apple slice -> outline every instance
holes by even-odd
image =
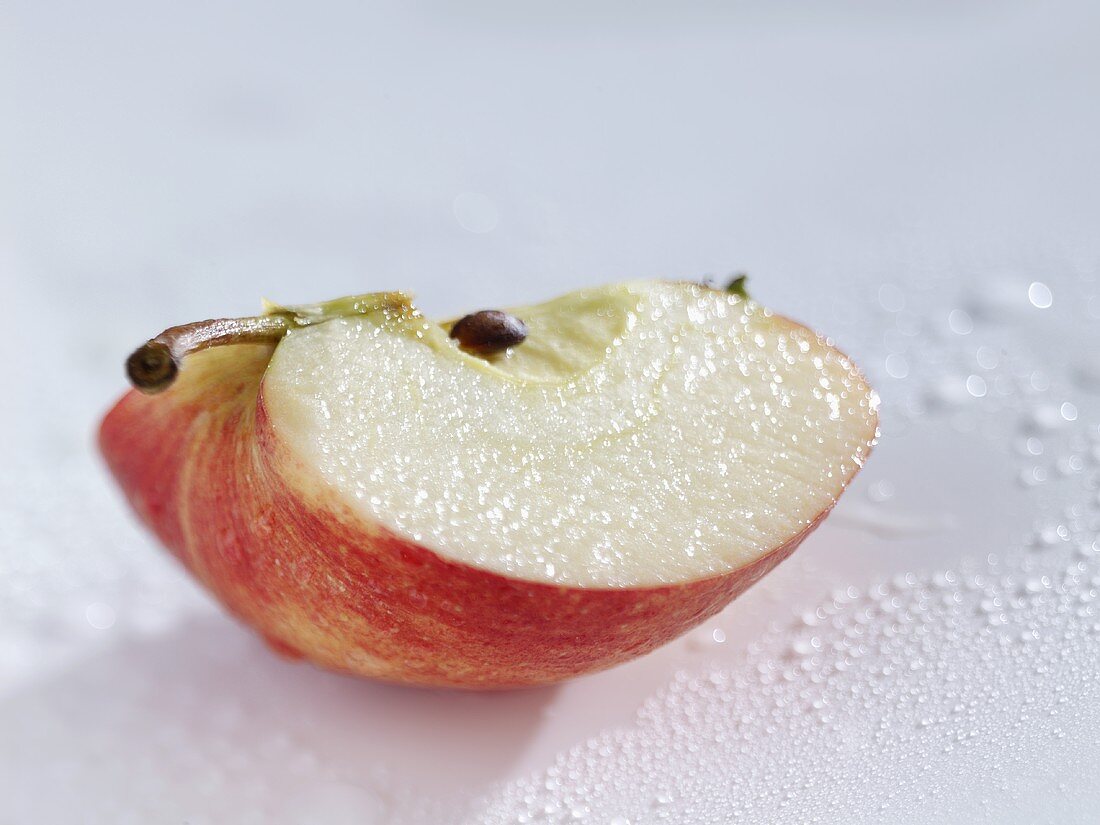
[[[326,667],[403,683],[491,688],[549,683],[611,665],[655,648],[712,615],[792,552],[827,513],[864,461],[876,438],[877,398],[849,359],[818,335],[740,296],[686,283],[643,282],[588,289],[478,323],[436,324],[425,320],[396,292],[307,308],[276,308],[246,328],[189,325],[187,335],[153,339],[172,354],[172,379],[183,353],[212,344],[234,343],[190,355],[174,386],[161,396],[129,392],[109,414],[100,430],[103,455],[141,518],[224,604],[280,650]]]

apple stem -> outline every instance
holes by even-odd
[[[282,306],[265,301],[265,314],[259,316],[201,321],[169,328],[134,351],[126,361],[126,371],[132,385],[144,394],[155,394],[164,391],[175,381],[186,355],[212,347],[233,344],[278,343],[290,330],[339,318],[379,314],[391,318],[419,316],[408,294],[400,292],[378,292],[342,298],[314,305]]]
[[[270,343],[279,341],[293,325],[286,316],[273,315],[200,321],[169,328],[134,351],[126,361],[126,371],[131,384],[143,393],[154,394],[164,391],[174,382],[181,367],[183,356],[215,346],[244,343]]]

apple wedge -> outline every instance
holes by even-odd
[[[174,327],[134,355],[130,373],[158,373],[145,390],[172,386],[160,395],[129,391],[104,419],[99,438],[106,461],[138,515],[221,602],[283,654],[305,657],[323,667],[401,683],[485,689],[550,683],[625,661],[669,641],[714,614],[791,553],[824,517],[869,454],[877,432],[877,398],[851,361],[823,338],[741,296],[689,283],[635,282],[579,291],[543,304],[449,325],[429,322],[399,293],[383,293],[309,307],[270,307],[263,317]]]

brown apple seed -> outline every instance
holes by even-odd
[[[486,356],[501,352],[524,341],[528,333],[527,325],[520,319],[510,314],[497,310],[483,310],[466,316],[456,322],[450,330],[450,337],[457,340],[462,349],[475,355]]]

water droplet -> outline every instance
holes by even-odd
[[[905,296],[897,286],[892,284],[883,284],[878,291],[878,297],[880,305],[889,312],[898,312],[904,309],[906,304]]]
[[[453,203],[453,213],[460,226],[468,231],[477,234],[484,234],[493,231],[499,223],[499,212],[492,200],[483,194],[472,192],[463,192],[455,197]]]
[[[1028,298],[1032,305],[1037,308],[1044,309],[1051,307],[1053,302],[1053,295],[1051,290],[1046,284],[1037,281],[1031,283],[1028,288]]]
[[[948,325],[952,332],[959,335],[969,335],[973,330],[974,326],[970,315],[965,311],[961,309],[954,309],[949,313],[948,320]]]
[[[95,602],[88,605],[85,610],[85,618],[88,624],[97,629],[104,630],[113,627],[116,622],[116,611],[110,605],[100,602]]]
[[[977,399],[985,396],[987,392],[987,386],[985,381],[981,376],[975,375],[970,375],[966,380],[966,389],[969,394]]]
[[[999,356],[996,350],[988,346],[980,346],[976,352],[975,358],[979,366],[984,369],[990,370],[996,368],[999,362]]]
[[[909,373],[909,366],[907,360],[901,354],[891,354],[886,357],[885,362],[885,367],[888,374],[893,378],[902,379],[907,377]]]
[[[884,480],[880,480],[875,482],[868,487],[867,494],[868,498],[872,501],[878,503],[884,502],[893,498],[895,494],[895,487],[890,481]]]
[[[1048,474],[1045,468],[1037,466],[1020,471],[1019,479],[1024,487],[1030,487],[1044,483],[1048,479]]]

